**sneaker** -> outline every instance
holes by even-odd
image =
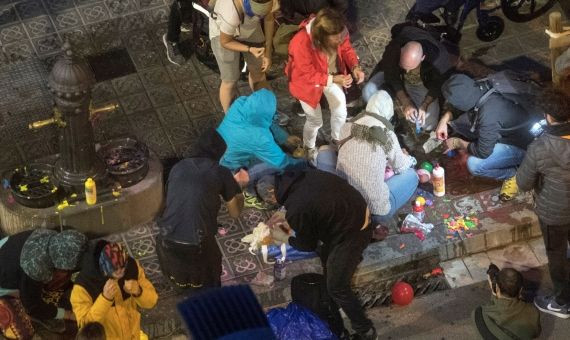
[[[287,114],[278,111],[278,125],[281,126],[287,126],[290,120],[290,118]]]
[[[171,42],[167,40],[166,34],[164,34],[163,37],[163,42],[166,48],[168,60],[172,63],[179,66],[184,62],[184,58],[181,53],[180,51],[177,43]]]
[[[570,314],[569,307],[570,309],[570,304],[560,305],[556,302],[556,298],[553,296],[536,296],[534,300],[534,305],[541,311],[555,316],[561,318],[565,319],[570,318]]]
[[[260,210],[269,210],[273,207],[267,203],[261,200],[256,196],[250,194],[245,191],[243,192],[244,198],[244,207],[249,208],[254,208]]]
[[[180,28],[181,32],[187,33],[192,31],[192,24],[190,23],[182,23]]]
[[[516,182],[516,177],[514,176],[504,181],[501,188],[499,198],[503,201],[509,201],[516,197],[518,193],[518,186]]]
[[[373,327],[372,327],[365,333],[356,333],[352,335],[351,339],[354,340],[375,340],[379,339],[376,329]]]

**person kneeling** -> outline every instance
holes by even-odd
[[[504,268],[501,270],[492,263],[487,271],[488,277],[488,281],[492,291],[492,295],[490,303],[476,308],[473,314],[476,327],[483,339],[497,339],[501,340],[530,339],[538,337],[541,331],[540,322],[540,316],[537,310],[532,304],[522,301],[519,297],[523,287],[523,277],[519,272],[511,268]]]
[[[158,296],[152,284],[146,277],[143,269],[138,261],[128,255],[126,249],[120,244],[99,240],[91,244],[83,260],[82,269],[75,282],[70,299],[73,311],[77,317],[78,326],[82,327],[91,322],[98,322],[103,326],[107,339],[138,339],[145,340],[149,337],[140,329],[140,315],[138,308],[148,309],[153,308],[156,304]]]

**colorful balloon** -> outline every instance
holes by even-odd
[[[413,299],[414,295],[414,291],[411,285],[405,282],[400,281],[395,284],[394,285],[391,290],[392,296],[392,301],[396,304],[402,306],[408,305]]]

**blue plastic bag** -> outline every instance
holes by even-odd
[[[293,261],[310,258],[317,256],[316,252],[306,252],[300,251],[294,248],[287,244],[287,261]],[[282,256],[280,246],[270,245],[268,248],[268,257],[279,258]]]
[[[339,339],[336,335],[332,333],[327,324],[308,309],[299,305],[291,302],[286,308],[275,308],[270,310],[267,315],[268,320],[271,327],[278,340],[320,340]]]

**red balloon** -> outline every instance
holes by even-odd
[[[395,283],[391,289],[392,297],[392,301],[396,304],[402,306],[408,305],[413,299],[414,295],[414,291],[411,285],[405,282],[400,282]]]

